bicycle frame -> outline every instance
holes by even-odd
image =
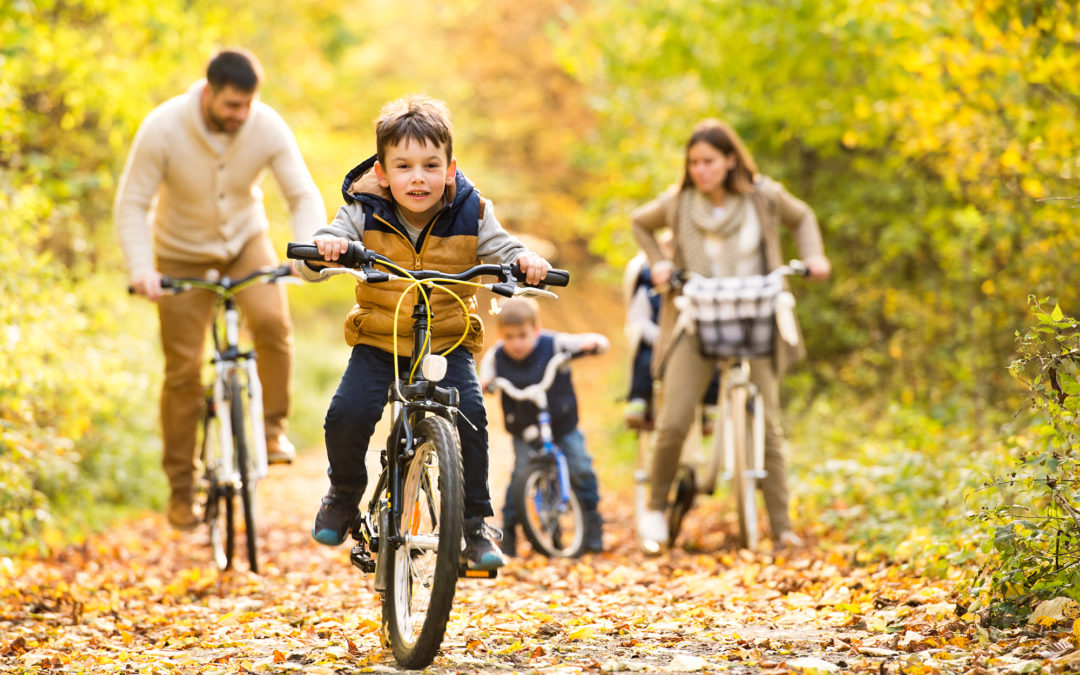
[[[709,471],[701,490],[707,494],[714,492],[717,479],[729,480],[733,477],[734,467],[734,431],[729,423],[724,423],[731,419],[732,394],[734,389],[744,389],[753,418],[752,422],[751,463],[747,468],[748,476],[760,481],[767,475],[764,466],[764,445],[765,425],[763,404],[763,397],[758,387],[749,379],[750,368],[749,361],[745,359],[727,361],[721,365],[721,378],[718,417],[719,433],[714,434],[714,452],[721,460],[719,472]]]
[[[233,295],[222,295],[223,311],[217,314],[213,330],[214,354],[212,358],[215,374],[209,393],[213,408],[219,419],[221,457],[219,464],[220,473],[231,485],[238,486],[240,478],[236,465],[231,415],[221,413],[229,408],[224,394],[231,372],[239,372],[246,378],[255,458],[256,479],[266,478],[268,471],[267,453],[263,415],[262,390],[256,367],[253,351],[241,351],[238,346],[240,317]]]
[[[413,428],[415,422],[426,414],[434,414],[445,418],[453,425],[457,425],[459,394],[455,388],[441,387],[425,378],[421,369],[421,377],[412,381],[400,378],[391,386],[390,397],[392,428],[387,442],[385,467],[387,486],[403,485],[403,471],[415,455]],[[385,578],[388,563],[385,555],[389,550],[381,544],[386,543],[394,550],[402,546],[420,550],[437,550],[439,541],[437,537],[401,533],[397,528],[403,509],[403,490],[391,489],[389,502],[381,505],[379,519],[378,541],[368,542],[379,554],[380,561],[376,565],[375,590],[385,590]],[[424,297],[425,290],[421,287],[420,296],[413,310],[413,349],[408,371],[412,374],[418,361],[422,364],[431,354],[427,334],[429,325]],[[382,514],[383,507],[387,510],[386,518]]]

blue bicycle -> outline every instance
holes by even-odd
[[[559,351],[548,363],[541,381],[519,389],[504,377],[495,377],[487,389],[498,391],[515,400],[532,402],[538,409],[538,423],[525,429],[523,439],[533,447],[524,479],[509,497],[517,501],[523,531],[535,550],[549,557],[577,557],[585,551],[585,527],[584,514],[579,498],[571,484],[567,460],[558,446],[554,443],[547,395],[560,369],[571,359],[592,352]]]

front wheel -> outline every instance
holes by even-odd
[[[397,532],[402,541],[380,558],[389,562],[386,597],[383,606],[383,625],[395,658],[402,667],[413,669],[424,668],[432,662],[442,641],[456,589],[460,561],[463,523],[463,479],[458,436],[449,422],[442,417],[426,417],[415,426],[416,453],[405,469],[405,477],[401,492],[402,512],[397,516]],[[380,532],[380,555],[389,544],[386,532]]]
[[[733,493],[736,503],[738,517],[740,546],[753,550],[757,547],[759,539],[759,531],[756,495],[757,476],[750,460],[750,432],[747,403],[747,393],[744,388],[736,387],[731,391],[729,417],[725,422],[726,439],[731,445]]]
[[[204,483],[201,487],[203,508],[203,520],[208,525],[210,545],[216,566],[221,572],[232,568],[235,544],[234,531],[234,506],[232,490],[222,480],[220,469],[220,459],[222,455],[222,441],[220,421],[212,407],[212,402],[207,401],[208,408],[203,421],[202,462],[204,469]]]
[[[535,550],[549,557],[577,557],[583,553],[585,544],[583,511],[576,493],[572,488],[564,489],[561,484],[557,461],[551,455],[532,459],[518,496],[523,531]]]
[[[238,374],[234,371],[229,377],[230,410],[235,452],[235,459],[240,479],[240,493],[245,525],[246,547],[250,571],[258,573],[257,531],[255,507],[257,476],[254,461],[254,451],[246,422],[248,407],[244,398],[246,391],[242,385]]]

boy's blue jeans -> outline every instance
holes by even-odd
[[[367,484],[367,470],[364,462],[370,438],[388,400],[389,389],[394,379],[393,355],[369,345],[357,345],[353,349],[350,359],[329,407],[324,423],[325,441],[329,463],[328,475],[333,486],[348,490],[362,490]],[[458,430],[460,438],[464,478],[464,518],[493,516],[488,485],[488,448],[487,417],[473,356],[465,349],[456,349],[447,356],[448,364],[447,373],[439,386],[456,388],[460,396]],[[399,357],[399,372],[407,376],[409,366],[407,357]]]
[[[578,495],[583,511],[587,512],[597,510],[599,499],[597,478],[592,467],[592,461],[585,448],[585,438],[581,431],[576,428],[566,434],[553,440],[566,458],[572,486]],[[513,440],[515,460],[503,510],[503,528],[509,530],[519,521],[520,515],[513,496],[518,494],[526,477],[532,446],[527,442],[516,437]]]

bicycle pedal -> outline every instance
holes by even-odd
[[[375,560],[371,558],[368,552],[361,546],[354,546],[350,552],[350,562],[363,572],[369,574],[374,573],[376,566]]]
[[[497,578],[498,574],[498,569],[487,570],[471,569],[465,565],[461,565],[459,568],[459,578],[469,578],[492,579]]]

